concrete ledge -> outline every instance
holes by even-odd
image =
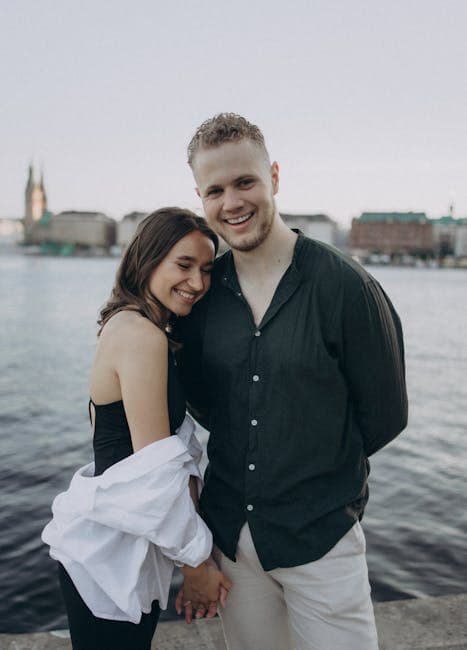
[[[467,595],[459,595],[436,598],[417,599],[379,603],[375,604],[375,610],[380,642],[380,650],[467,650]],[[159,624],[151,650],[225,650],[220,621],[216,619],[210,621],[202,620],[188,626],[183,622],[167,622]],[[26,634],[18,635],[0,634],[0,650],[70,650],[71,645],[66,631],[60,632]],[[333,650],[327,648],[321,650]]]
[[[380,642],[380,650],[434,650],[440,648],[447,650],[456,650],[467,649],[467,594],[455,596],[448,596],[437,598],[416,599],[379,603],[375,605],[375,612]]]

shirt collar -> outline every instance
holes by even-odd
[[[287,275],[292,275],[295,281],[300,280],[301,276],[299,260],[300,256],[305,240],[305,236],[301,230],[294,228],[291,230],[298,235],[295,245],[291,262],[283,277]],[[232,251],[230,248],[225,254],[225,261],[221,280],[222,284],[236,291],[240,291],[240,288],[236,272]]]
[[[302,274],[300,270],[300,255],[305,241],[305,237],[301,231],[297,229],[292,230],[298,234],[291,262],[281,279],[273,297],[272,301],[265,314],[261,323],[262,328],[271,319],[290,298],[302,282]],[[228,250],[225,254],[225,262],[221,279],[222,285],[241,295],[241,290],[236,271],[232,251]]]

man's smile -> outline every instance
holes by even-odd
[[[245,215],[225,219],[224,221],[230,225],[237,225],[242,224],[249,220],[253,215],[255,211],[251,211]]]

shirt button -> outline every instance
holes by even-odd
[[[262,331],[258,330],[256,331],[255,331],[254,335],[257,337],[261,336],[261,332]]]
[[[242,296],[242,293],[241,292],[237,292],[237,296],[240,297]]]
[[[259,381],[259,375],[253,375],[253,381],[255,382]]]
[[[256,419],[252,419],[251,421],[251,425],[253,426],[257,426],[258,423]]]
[[[252,510],[253,512],[253,505],[249,504],[246,507],[247,510],[251,512]]]
[[[250,471],[254,471],[255,469],[255,464],[251,463],[252,464],[249,464],[248,468]]]

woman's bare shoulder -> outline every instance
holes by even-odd
[[[135,311],[125,310],[114,315],[105,325],[100,336],[101,342],[106,347],[113,350],[117,354],[125,353],[127,351],[144,351],[153,352],[159,350],[167,350],[168,344],[166,334],[158,327],[147,318]]]

